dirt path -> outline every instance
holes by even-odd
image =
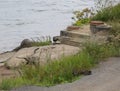
[[[100,65],[96,68],[92,70],[92,75],[83,77],[83,78],[72,83],[64,84],[51,87],[47,88],[48,87],[42,87],[32,86],[22,87],[18,89],[12,90],[13,91],[120,91],[120,57],[118,58],[109,58],[108,61],[100,63]]]

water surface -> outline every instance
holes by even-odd
[[[71,24],[72,22],[72,21],[71,17],[73,16],[72,12],[75,10],[81,10],[84,8],[88,7],[92,7],[94,4],[93,0],[0,0],[0,52],[7,51],[8,51],[18,46],[21,41],[26,38],[34,38],[36,37],[50,35],[50,36],[59,35],[59,31],[66,28],[66,26]]]

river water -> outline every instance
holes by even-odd
[[[82,10],[82,9],[87,7],[89,8],[93,6],[94,4],[93,0],[0,0],[0,53],[6,51],[12,50],[14,48],[19,45],[19,44],[23,39],[28,38],[28,39],[37,37],[42,36],[51,35],[49,36],[59,35],[60,30],[62,30],[66,28],[66,26],[70,25],[72,23],[72,19],[70,18],[74,15],[73,14],[72,12],[76,10]]]

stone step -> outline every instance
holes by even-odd
[[[68,31],[64,30],[66,31],[62,30],[64,31],[60,31],[60,36],[70,37],[73,38],[84,38],[85,39],[90,38],[90,35],[85,33],[81,33]]]
[[[60,42],[61,40],[61,44],[71,45],[72,46],[81,47],[83,43],[84,43],[88,40],[85,39],[81,39],[83,38],[80,39],[76,38],[73,38],[62,36]]]

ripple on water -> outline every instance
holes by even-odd
[[[38,37],[44,35],[51,35],[49,36],[59,35],[59,31],[66,28],[66,26],[71,24],[72,20],[71,21],[72,13],[75,10],[80,10],[87,7],[92,7],[94,4],[93,0],[0,0],[0,52],[6,51],[10,50],[19,45],[20,42],[25,38],[29,38]]]

